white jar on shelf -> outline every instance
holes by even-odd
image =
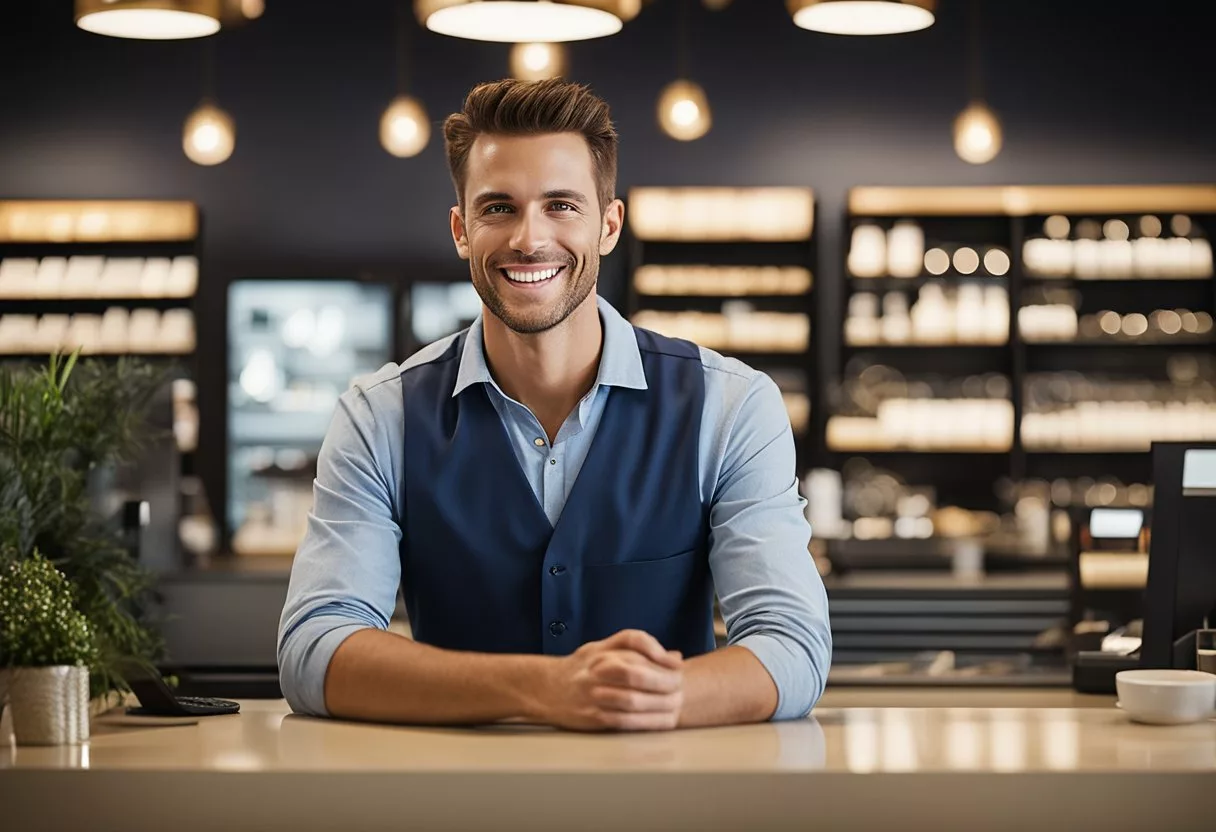
[[[845,324],[845,339],[847,344],[853,346],[872,346],[881,342],[881,334],[877,295],[867,292],[859,292],[850,296]]]
[[[853,229],[847,261],[849,272],[856,277],[873,278],[882,276],[886,267],[886,234],[880,226],[872,223],[861,223]]]
[[[923,266],[925,242],[922,228],[915,222],[908,220],[902,220],[896,222],[887,235],[886,247],[887,261],[887,271],[892,277],[911,278],[919,276]]]
[[[883,342],[896,345],[907,343],[911,336],[911,324],[906,296],[901,292],[888,292],[883,296],[882,307],[881,332]]]
[[[63,282],[66,274],[68,261],[66,257],[43,257],[39,263],[34,285],[32,296],[39,298],[56,298],[61,295]]]

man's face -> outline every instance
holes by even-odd
[[[481,135],[475,140],[467,161],[463,211],[453,207],[451,214],[452,233],[460,256],[470,261],[471,280],[488,310],[516,333],[539,333],[561,324],[596,289],[600,257],[611,252],[619,236],[623,207],[618,199],[603,212],[599,206],[592,158],[585,139],[577,133],[557,133],[534,136]]]

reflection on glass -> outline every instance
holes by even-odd
[[[409,307],[407,316],[409,320],[412,339],[411,347],[417,348],[452,334],[470,325],[482,309],[480,297],[470,282],[454,283],[416,283],[412,285],[407,303]]]
[[[229,343],[229,499],[226,516],[234,553],[292,555],[301,537],[311,505],[316,458],[339,396],[357,376],[375,371],[391,359],[391,293],[387,286],[342,280],[237,280],[230,288],[228,333]]]

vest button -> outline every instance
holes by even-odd
[[[549,625],[549,630],[552,635],[556,637],[562,635],[567,628],[563,621],[554,621]]]
[[[564,566],[556,565],[550,567],[549,571],[550,575],[556,576],[561,574],[566,571]]]

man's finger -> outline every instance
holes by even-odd
[[[645,656],[655,663],[666,667],[677,668],[682,665],[682,657],[678,651],[669,651],[664,649],[657,639],[644,631],[631,629],[620,631],[607,639],[606,643],[613,647],[622,647],[631,649]]]
[[[650,693],[637,690],[607,686],[598,686],[591,691],[592,700],[601,708],[609,710],[639,713],[672,712],[678,711],[682,703],[682,695],[678,693]]]
[[[682,674],[673,669],[656,666],[640,655],[629,651],[614,651],[599,658],[589,666],[589,671],[593,679],[602,684],[657,693],[670,693],[680,689],[682,685]]]

